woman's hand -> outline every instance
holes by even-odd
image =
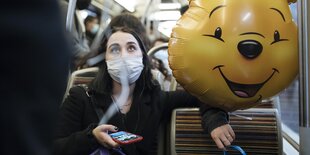
[[[118,130],[118,128],[112,125],[107,125],[106,124],[98,126],[94,129],[93,129],[92,133],[98,142],[102,145],[107,148],[115,148],[119,146],[119,144],[114,141],[111,137],[112,136],[108,135],[108,131],[115,132],[119,131]]]
[[[225,149],[225,145],[226,146],[232,145],[231,144],[235,138],[235,134],[233,130],[229,124],[226,124],[219,127],[218,127],[211,131],[211,136],[212,138],[215,142],[218,148],[223,149]]]

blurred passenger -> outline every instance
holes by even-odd
[[[189,6],[187,5],[185,5],[181,7],[180,10],[180,14],[182,15],[188,10]]]
[[[85,31],[85,27],[83,23],[82,18],[75,11],[72,25],[72,29],[70,33],[71,40],[71,44],[73,49],[72,56],[72,60],[71,71],[78,69],[81,58],[82,58],[90,52],[90,50],[86,36]],[[76,9],[78,10],[82,10],[87,9],[90,4],[91,0],[77,0],[76,5]],[[63,12],[63,20],[66,21],[67,14],[68,8],[68,1],[70,0],[60,0],[60,5]]]
[[[161,86],[162,90],[167,91],[169,91],[172,78],[172,72],[168,64],[168,53],[167,49],[159,49],[154,54],[150,56],[152,61],[152,71],[151,69],[154,78],[158,81]],[[157,39],[152,43],[153,47],[157,47],[163,44],[168,42],[168,39],[162,37]]]
[[[152,43],[153,47],[155,47],[165,43],[168,43],[169,40],[165,38],[162,37],[157,39],[153,42],[153,45]]]
[[[152,58],[152,62],[153,68],[159,69],[158,70],[166,77],[164,78],[168,78],[168,71],[165,66],[162,60],[158,58],[154,57]]]
[[[0,6],[0,16],[1,22],[0,37],[1,59],[0,63],[1,77],[1,99],[0,118],[1,126],[0,130],[1,136],[0,155],[50,155],[53,140],[53,136],[58,109],[63,97],[66,87],[69,68],[69,51],[62,26],[61,21],[60,11],[56,1],[52,0],[29,0],[27,1],[9,1],[3,2]]]
[[[152,64],[152,69],[151,71],[154,78],[158,81],[160,85],[162,90],[167,91],[171,90],[170,89],[170,85],[172,77],[171,73],[170,75],[168,71],[168,70],[165,66],[165,65],[162,60],[153,56],[152,58],[151,56]]]
[[[88,44],[90,47],[99,29],[98,18],[94,16],[87,16],[84,21],[85,28],[86,32],[86,37],[88,41]]]
[[[136,32],[127,28],[113,28],[102,44],[105,54],[105,60],[100,64],[100,68],[96,78],[87,88],[80,87],[73,87],[61,108],[61,116],[57,131],[55,145],[55,154],[60,155],[64,154],[69,155],[84,155],[89,154],[98,148],[113,151],[111,148],[116,148],[120,146],[125,154],[130,155],[148,155],[152,148],[161,122],[170,119],[170,114],[174,108],[188,106],[202,106],[201,111],[205,116],[203,121],[208,122],[208,126],[213,129],[219,127],[222,131],[222,136],[218,139],[224,141],[225,145],[229,145],[233,141],[234,133],[228,123],[227,117],[227,113],[219,109],[209,107],[205,104],[201,103],[194,97],[183,91],[173,92],[163,92],[152,78],[150,63],[142,40]],[[125,131],[143,136],[145,138],[140,142],[121,146],[110,138],[107,132],[115,132],[118,131]],[[119,104],[119,99],[121,92],[125,86],[120,84],[121,74],[122,67],[126,67],[128,74],[127,78],[129,86],[129,95],[124,104]],[[101,118],[96,114],[101,113],[106,114],[107,110],[110,106],[118,111],[107,123],[98,125]],[[224,134],[231,137],[228,140]]]
[[[152,19],[149,24],[148,30],[149,30],[147,35],[150,41],[153,42],[155,41],[157,37],[156,30],[155,31],[156,27],[156,24],[155,26],[156,21],[155,23]]]

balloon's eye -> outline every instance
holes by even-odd
[[[278,30],[275,30],[274,35],[274,40],[271,44],[271,45],[278,42],[283,41],[288,41],[288,39],[281,39],[280,34]]]
[[[222,40],[221,35],[222,37],[222,29],[219,27],[217,27],[214,34],[214,37],[220,40]]]
[[[225,41],[222,39],[222,31],[221,27],[217,27],[215,30],[214,35],[204,34],[203,35],[203,36],[207,36],[215,38],[223,42]]]

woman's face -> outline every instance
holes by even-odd
[[[106,55],[105,54],[106,60],[111,60],[120,57],[141,57],[142,55],[142,51],[137,41],[134,36],[129,33],[118,31],[114,33],[113,33],[108,40],[107,44]]]

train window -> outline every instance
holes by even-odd
[[[290,10],[291,10],[294,21],[297,23],[297,3],[294,3],[290,5]]]
[[[297,150],[298,150],[299,142],[299,83],[297,78],[289,87],[282,92],[280,93],[279,97],[280,103],[278,109],[280,113],[281,117],[282,125],[283,137]],[[290,5],[291,13],[292,11],[293,18],[297,25],[298,22],[297,19],[297,3],[295,3]]]
[[[175,24],[176,26],[176,21],[163,21],[165,22],[160,22],[158,25],[158,31],[165,35],[167,37],[169,37],[172,31],[172,29],[174,26]]]
[[[298,80],[295,80],[289,87],[279,94],[279,102],[278,109],[281,117],[282,127],[283,147],[287,151],[283,150],[287,153],[290,154],[296,154],[299,150],[299,89],[299,84]]]
[[[296,80],[285,90],[280,94],[280,101],[279,110],[281,114],[281,117],[282,123],[292,130],[294,132],[297,134],[298,134],[299,126],[299,101],[298,80]]]

